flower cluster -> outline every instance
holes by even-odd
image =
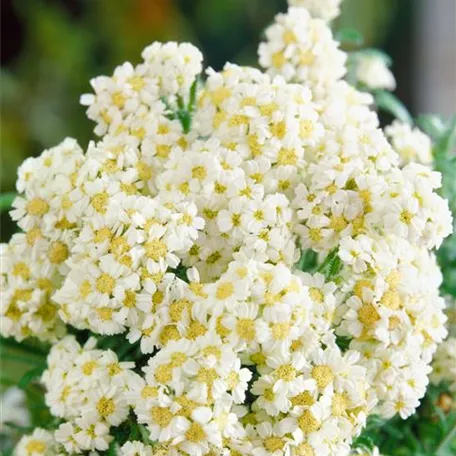
[[[417,128],[411,128],[411,126],[396,120],[392,125],[386,127],[385,132],[388,137],[389,138],[394,149],[398,154],[403,164],[406,164],[412,162],[417,162],[427,166],[432,163],[432,147],[430,138]]]
[[[308,10],[312,17],[319,18],[330,21],[339,15],[340,11],[340,6],[341,0],[289,0],[288,2],[290,6],[294,6],[303,7]]]
[[[456,337],[450,337],[441,343],[436,352],[432,364],[432,372],[430,378],[431,382],[436,385],[442,382],[448,382],[449,384],[450,391],[456,392]]]
[[[290,82],[302,83],[312,88],[314,97],[319,98],[324,97],[328,86],[343,77],[346,72],[346,54],[338,48],[339,44],[333,37],[330,27],[321,19],[314,18],[310,15],[307,9],[299,7],[291,7],[286,14],[280,14],[276,16],[276,21],[270,26],[265,31],[267,41],[260,44],[259,51],[259,62],[261,66],[267,69],[270,75],[280,75]]]
[[[371,54],[363,54],[356,57],[356,79],[370,89],[379,89],[394,90],[396,86],[396,82],[393,74],[382,56]]]
[[[172,284],[174,276],[165,272],[169,269],[176,268],[180,261],[176,253],[184,254],[192,245],[192,240],[197,237],[197,227],[202,226],[203,220],[195,216],[196,208],[191,204],[184,203],[167,206],[157,198],[142,196],[130,195],[121,192],[109,197],[99,206],[97,200],[104,193],[97,193],[88,204],[96,210],[91,217],[84,217],[83,225],[78,237],[75,241],[71,256],[68,261],[69,271],[62,286],[54,296],[54,301],[60,305],[60,317],[66,322],[80,329],[88,329],[101,334],[119,334],[127,328],[138,328],[153,310],[153,304],[163,290]]]
[[[145,382],[135,389],[136,399],[135,411],[139,422],[147,425],[152,439],[158,441],[166,448],[177,448],[187,454],[205,454],[221,445],[244,454],[264,454],[302,449],[315,452],[348,451],[347,439],[359,430],[376,400],[369,391],[365,368],[357,365],[360,353],[350,352],[342,354],[330,332],[326,312],[321,315],[311,310],[312,299],[320,299],[320,292],[303,284],[314,282],[324,287],[328,313],[335,304],[332,293],[335,286],[321,284],[324,278],[295,275],[282,263],[276,266],[251,261],[234,261],[216,282],[202,285],[192,281],[185,297],[168,305],[169,318],[178,326],[165,325],[156,343],[163,348],[145,366]],[[245,403],[247,393],[253,399],[249,407]]]
[[[65,420],[55,432],[54,439],[70,454],[90,450],[106,450],[113,437],[109,434],[110,426],[117,426],[125,420],[129,412],[128,393],[135,382],[139,381],[139,376],[132,371],[134,362],[120,362],[112,350],[100,350],[95,348],[96,340],[91,337],[83,347],[76,340],[74,336],[68,336],[53,346],[47,360],[48,368],[43,374],[42,382],[47,391],[45,400],[52,414]]]
[[[18,456],[106,450],[112,444],[123,455],[230,455],[278,456],[283,454],[313,456],[346,455],[370,414],[410,416],[425,393],[432,357],[439,343],[446,337],[444,303],[438,292],[442,277],[432,252],[451,231],[452,220],[447,202],[437,194],[441,176],[409,158],[423,155],[414,132],[396,124],[387,129],[390,145],[371,106],[374,98],[343,81],[346,57],[332,36],[328,23],[338,12],[338,1],[315,2],[302,0],[277,17],[259,48],[260,63],[268,72],[228,63],[219,73],[209,68],[201,84],[201,53],[190,44],[155,43],[144,50],[141,65],[122,64],[111,75],[93,79],[94,94],[81,97],[101,139],[90,144],[85,155],[71,139],[21,166],[13,216],[24,231],[3,248],[6,266],[2,278],[7,298],[1,306],[6,323],[1,333],[21,339],[28,336],[54,341],[63,337],[69,324],[83,341],[87,334],[113,335],[124,344],[131,343],[140,368],[122,360],[113,351],[96,349],[93,337],[81,346],[72,335],[54,344],[42,379],[51,413],[64,421],[54,433],[39,430],[19,443]],[[139,427],[155,444],[137,440],[117,442],[114,429],[119,425]]]
[[[36,428],[32,434],[22,437],[15,449],[15,454],[19,455],[30,456],[40,455],[49,456],[62,456],[65,454],[59,451],[59,447],[54,438],[53,433],[41,428]]]
[[[15,234],[8,245],[1,245],[2,276],[1,280],[3,293],[1,310],[2,322],[2,334],[21,340],[32,335],[44,340],[55,340],[65,334],[65,328],[58,316],[58,309],[50,296],[59,288],[68,268],[65,262],[68,258],[80,225],[80,212],[74,206],[70,196],[74,188],[76,176],[84,158],[82,150],[73,139],[66,139],[60,145],[45,151],[37,158],[29,158],[21,166],[18,173],[17,190],[23,194],[15,199],[11,216],[16,221],[23,232]]]

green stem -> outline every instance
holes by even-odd
[[[34,354],[42,357],[46,357],[48,353],[43,349],[37,346],[24,342],[18,342],[11,338],[3,338],[3,336],[0,340],[1,348],[7,347],[12,348]]]
[[[32,427],[21,426],[9,421],[7,421],[3,423],[5,426],[10,428],[16,431],[18,431],[22,433],[22,435],[28,434],[34,430],[34,428]]]
[[[452,442],[453,438],[456,438],[456,423],[455,423],[446,436],[438,446],[436,450],[436,456],[444,456],[447,454],[445,450],[448,445]]]

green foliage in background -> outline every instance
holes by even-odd
[[[398,416],[388,421],[375,416],[368,419],[368,423],[362,434],[354,443],[355,447],[370,449],[375,445],[379,447],[383,455],[402,456],[453,456],[456,451],[456,410],[443,410],[446,401],[453,401],[448,392],[448,385],[443,384],[438,386],[430,386],[417,412],[405,421]]]
[[[16,169],[25,158],[37,155],[43,150],[53,146],[67,136],[76,138],[83,147],[92,136],[93,125],[84,115],[85,108],[79,105],[80,94],[90,91],[89,79],[101,74],[111,74],[114,67],[124,61],[137,62],[138,50],[155,40],[190,41],[203,50],[206,65],[219,69],[225,61],[235,61],[241,64],[251,64],[255,61],[258,38],[277,12],[286,10],[286,0],[216,0],[130,0],[79,0],[72,2],[78,11],[72,13],[63,7],[64,2],[50,2],[43,0],[14,0],[13,5],[23,30],[22,45],[19,53],[1,69],[2,89],[0,95],[2,114],[0,123],[1,167],[2,171],[1,192],[13,191],[16,178]],[[365,44],[371,45],[382,41],[397,10],[399,0],[345,0],[343,15],[335,22],[338,29],[349,29],[355,22],[365,36]],[[358,43],[354,43],[345,40],[348,47]],[[1,238],[7,240],[9,232]]]

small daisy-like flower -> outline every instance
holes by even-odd
[[[21,438],[15,449],[15,453],[19,456],[50,456],[57,453],[57,444],[52,433],[40,428],[36,428],[31,435],[26,435]]]

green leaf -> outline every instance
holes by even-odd
[[[176,113],[178,118],[181,123],[184,133],[189,133],[191,125],[191,116],[189,112],[185,110],[180,110]]]
[[[331,250],[320,265],[318,267],[316,271],[317,272],[323,272],[328,268],[330,264],[334,259],[337,256],[338,250],[336,247],[335,249]]]
[[[336,343],[339,348],[344,352],[347,350],[348,350],[350,343],[352,339],[347,337],[341,336],[336,336]]]
[[[409,124],[413,123],[412,117],[403,103],[393,94],[387,91],[383,90],[377,90],[373,92],[376,106],[381,110],[391,114],[396,118],[400,120]]]
[[[440,116],[434,115],[421,115],[416,118],[416,123],[419,127],[419,128],[433,139],[438,140],[442,135],[445,131],[446,127],[445,128],[445,123]]]
[[[316,252],[310,249],[309,249],[302,251],[300,259],[296,265],[295,267],[299,270],[305,272],[312,272],[316,266],[317,262],[318,256]]]
[[[194,111],[196,104],[196,97],[199,80],[196,78],[192,85],[190,89],[190,93],[188,106],[187,108],[190,113]]]
[[[435,148],[435,155],[436,159],[447,157],[452,153],[454,148],[456,144],[456,115],[453,118],[449,120],[442,135],[440,137],[436,143]],[[454,171],[453,169],[448,171]]]
[[[372,450],[375,445],[372,436],[362,434],[354,440],[352,444],[353,448],[359,448],[367,451]]]
[[[115,440],[113,440],[110,445],[106,453],[107,455],[108,456],[117,456],[118,454],[118,446]]]
[[[363,36],[361,32],[355,29],[351,28],[342,28],[335,33],[335,39],[340,42],[352,44],[357,46],[361,46],[363,44],[364,40]]]
[[[117,355],[120,360],[123,360],[140,346],[140,342],[136,342],[132,344],[125,342],[124,343],[124,344],[117,349],[116,352]]]
[[[343,262],[341,260],[338,256],[338,248],[334,248],[334,249],[330,251],[323,261],[318,267],[315,272],[321,273],[325,276],[327,280],[337,279],[337,277],[341,270],[343,266]]]
[[[333,278],[337,276],[341,270],[343,266],[343,263],[341,259],[337,256],[335,256],[331,261],[329,265],[329,270],[327,276],[328,279]]]
[[[7,192],[0,195],[0,212],[2,213],[8,211],[11,207],[13,202],[17,195],[15,192]]]
[[[456,441],[456,422],[450,430],[445,437],[438,446],[435,453],[436,456],[454,456],[453,447]]]
[[[30,339],[31,342],[19,342],[12,338],[8,338],[0,337],[0,344],[2,348],[7,347],[19,350],[24,351],[30,354],[31,353],[35,354],[39,356],[46,357],[48,353],[48,346],[44,347],[43,344],[38,345],[38,343],[33,343],[34,339]]]
[[[147,444],[152,445],[156,443],[150,439],[150,435],[149,432],[145,426],[141,424],[138,424],[138,426],[141,436],[142,442]]]
[[[23,375],[19,381],[17,386],[22,389],[26,389],[29,384],[34,380],[42,375],[42,374],[46,368],[46,365],[41,365],[31,370],[30,370]]]
[[[35,427],[29,426],[31,427],[16,425],[18,424],[9,421],[5,421],[3,424],[8,427],[14,430],[18,431],[23,435],[33,432],[34,428]]]
[[[184,101],[181,95],[178,95],[177,99],[177,103],[179,110],[185,110],[185,106]]]
[[[130,421],[130,432],[128,438],[129,441],[140,440],[141,440],[141,436],[139,428],[137,423],[135,422]]]
[[[15,362],[29,364],[42,365],[43,361],[39,359],[21,355],[13,353],[5,353],[3,350],[0,355],[1,360],[7,360]]]

